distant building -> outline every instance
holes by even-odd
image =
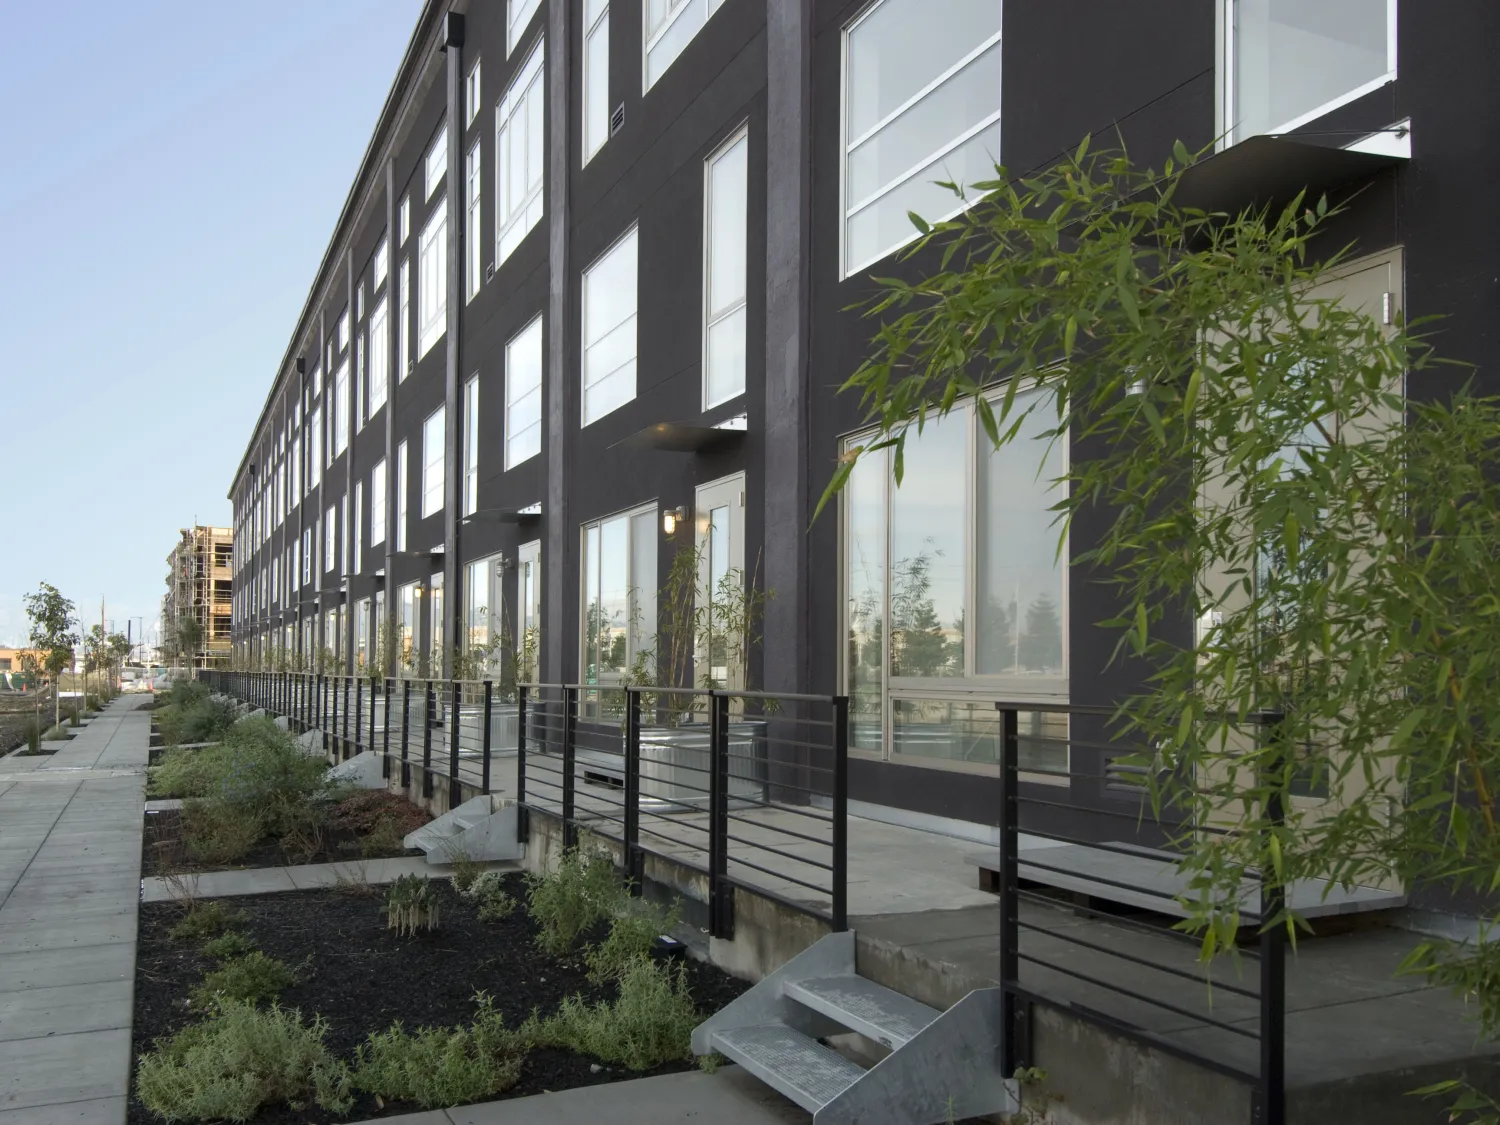
[[[31,650],[14,648],[0,647],[0,690],[21,690],[26,677],[22,657]]]
[[[198,525],[180,530],[180,539],[168,556],[167,592],[162,601],[162,649],[174,655],[181,652],[179,633],[183,620],[190,619],[198,625],[198,639],[191,652],[191,664],[196,667],[209,667],[229,663],[231,632],[233,534],[231,529]]]

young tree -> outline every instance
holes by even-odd
[[[54,691],[54,725],[60,724],[60,676],[74,661],[74,648],[78,643],[78,635],[69,629],[74,623],[75,605],[50,584],[42,583],[36,593],[25,596],[24,605],[31,624],[29,643],[35,654],[34,661],[36,670],[51,677]]]
[[[174,632],[176,647],[183,661],[185,668],[191,669],[196,655],[201,645],[203,637],[203,629],[199,622],[190,614],[184,614],[178,619]]]
[[[993,445],[1015,441],[1025,412],[1046,411],[1050,440],[1071,439],[1073,456],[1060,481],[1059,531],[1089,508],[1089,536],[1074,532],[1075,561],[1113,590],[1116,655],[1143,669],[1138,690],[1118,704],[1117,734],[1158,750],[1151,799],[1187,825],[1224,825],[1223,837],[1184,831],[1176,842],[1191,885],[1183,900],[1207,957],[1230,946],[1239,922],[1241,880],[1264,877],[1272,891],[1305,877],[1346,885],[1391,880],[1491,893],[1500,881],[1500,695],[1494,689],[1500,613],[1500,401],[1432,379],[1433,354],[1412,326],[1329,295],[1348,251],[1327,241],[1328,203],[1298,198],[1283,208],[1211,215],[1176,205],[1181,169],[1193,159],[1180,145],[1161,173],[1135,168],[1122,153],[1091,154],[1087,139],[1072,157],[1042,174],[1016,179],[1000,168],[982,200],[950,222],[926,225],[912,252],[940,269],[917,284],[883,279],[868,312],[882,321],[871,356],[847,381],[881,431],[860,453],[893,446],[898,484],[905,434],[969,396]],[[1411,962],[1474,997],[1486,1033],[1500,1029],[1500,946],[1444,947],[1421,947]],[[1291,784],[1311,778],[1331,795],[1322,805],[1291,801]],[[1054,630],[1036,603],[1027,612],[1026,636]],[[1406,385],[1443,388],[1423,402],[1404,397]],[[824,503],[849,479],[851,460],[836,471]],[[995,408],[979,393],[1002,380],[1006,391]],[[1294,927],[1284,911],[1263,924]]]

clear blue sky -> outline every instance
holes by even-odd
[[[181,526],[231,522],[226,493],[419,13],[422,0],[257,0],[253,3],[94,0],[0,1],[0,502],[0,645],[22,641],[27,631],[21,598],[44,580],[57,586],[96,622],[101,598],[122,633],[126,617],[158,617],[169,552]]]

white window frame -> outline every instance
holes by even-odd
[[[411,213],[410,202],[410,194],[402,196],[399,205],[397,215],[397,247],[405,244],[410,234],[411,228],[410,217]]]
[[[507,0],[507,53],[513,53],[520,42],[523,35],[542,0]]]
[[[348,494],[340,496],[338,503],[340,547],[339,553],[340,561],[339,573],[341,577],[350,573],[351,545],[351,539],[349,523],[350,515],[350,508]]]
[[[482,141],[477,137],[466,156],[466,183],[465,278],[466,300],[472,300],[483,284],[481,225],[482,189],[481,177],[482,163]]]
[[[337,532],[338,504],[329,504],[326,512],[325,521],[322,525],[323,541],[323,567],[324,573],[332,572],[335,568],[338,560],[337,553]]]
[[[449,136],[446,122],[438,132],[424,159],[425,198],[430,201],[447,173]]]
[[[675,0],[660,28],[654,33],[650,29],[650,0],[642,0],[642,89],[647,92],[671,67],[725,0]],[[677,23],[683,18],[696,23],[689,34],[678,46],[677,51],[664,61],[657,76],[653,80],[650,63],[652,51],[675,29]]]
[[[703,410],[707,410],[744,395],[746,388],[746,364],[740,369],[737,390],[716,398],[710,396],[709,345],[710,330],[718,324],[747,309],[749,260],[748,233],[749,203],[749,122],[743,124],[704,161],[703,296],[701,377]],[[712,185],[714,166],[740,144],[746,145],[746,181],[744,186],[745,212],[743,216],[745,241],[743,255],[746,272],[738,302],[726,307],[715,316],[711,304],[711,287],[713,247],[713,205]],[[742,320],[744,335],[748,339],[747,311]],[[741,355],[745,353],[745,341],[741,342]]]
[[[654,538],[659,534],[659,504],[652,502],[583,522],[579,527],[579,649],[579,684],[587,683],[588,629],[588,600],[590,592],[587,588],[588,544],[588,531],[621,519],[626,525],[626,561],[628,588],[632,592],[641,589],[641,583],[633,572],[635,551],[634,530],[637,517],[650,514],[651,518],[647,523]],[[630,666],[640,650],[636,642],[655,635],[661,608],[655,605],[657,592],[657,573],[643,577],[650,587],[654,609],[653,621],[627,625],[626,667]],[[605,687],[619,683],[619,675],[612,673],[606,678],[602,674],[594,686]],[[654,545],[658,567],[660,563],[660,541],[656,538]]]
[[[370,494],[370,520],[371,524],[370,543],[372,547],[383,544],[386,536],[387,486],[387,461],[383,458],[372,467]]]
[[[308,494],[320,486],[323,467],[323,437],[322,408],[318,407],[309,412],[308,421],[308,465],[307,490]]]
[[[516,645],[518,656],[526,650],[528,632],[535,631],[531,666],[526,668],[518,666],[518,677],[527,676],[534,678],[539,675],[541,640],[541,540],[533,540],[520,546],[517,551]]]
[[[402,260],[400,276],[396,279],[399,292],[399,318],[397,326],[398,338],[398,366],[397,379],[398,383],[404,380],[412,369],[411,342],[411,321],[410,308],[412,284],[412,264],[410,254]]]
[[[352,534],[353,544],[352,548],[350,573],[360,573],[363,569],[363,554],[364,550],[363,533],[364,483],[362,479],[355,482],[352,515]]]
[[[1215,91],[1219,140],[1216,146],[1219,150],[1246,139],[1235,127],[1237,114],[1235,61],[1237,45],[1235,41],[1235,10],[1238,0],[1220,0],[1216,10],[1219,49],[1219,73]],[[1278,135],[1292,131],[1396,80],[1398,68],[1397,49],[1398,45],[1397,0],[1386,0],[1386,38],[1387,72],[1352,89],[1261,134],[1248,135]]]
[[[476,58],[467,75],[465,85],[465,100],[464,104],[465,126],[472,125],[478,114],[482,103],[482,86],[481,59]]]
[[[840,96],[840,143],[838,232],[841,279],[845,279],[886,258],[917,238],[919,233],[915,227],[899,242],[860,262],[850,262],[847,244],[848,223],[854,215],[904,185],[935,161],[952,152],[1001,119],[1003,107],[999,104],[993,112],[883,185],[878,191],[858,201],[848,200],[848,166],[853,150],[920,101],[936,91],[992,46],[1004,40],[1003,14],[1000,30],[970,49],[946,71],[939,75],[859,136],[851,138],[848,134],[848,108],[849,42],[851,34],[876,11],[891,0],[874,0],[844,27],[841,37],[839,86]],[[931,223],[946,221],[967,210],[977,199],[959,199],[951,210],[940,216],[922,216]]]
[[[463,431],[462,440],[463,465],[461,511],[462,516],[473,515],[477,510],[479,442],[478,421],[479,399],[479,375],[476,371],[464,384],[462,406]]]
[[[598,2],[599,10],[584,29],[582,59],[581,142],[582,147],[581,166],[587,164],[609,139],[611,115],[608,60],[610,21],[609,0],[584,0],[584,17],[587,22],[589,3]],[[597,71],[591,65],[591,46],[596,35],[603,35],[605,65]],[[596,97],[602,100],[602,121],[596,118]]]
[[[387,299],[383,294],[375,304],[368,326],[369,347],[368,414],[371,419],[387,401],[389,390],[389,308]]]
[[[420,260],[418,303],[419,323],[418,346],[418,359],[422,359],[446,331],[447,295],[447,200],[445,195],[433,211],[421,235],[419,248]]]
[[[351,318],[349,309],[346,307],[340,315],[337,321],[335,338],[336,342],[335,355],[341,355],[349,347]]]
[[[540,39],[497,104],[495,119],[496,210],[495,255],[496,270],[503,263],[540,220],[545,209],[545,151],[533,185],[528,184],[520,201],[510,199],[509,155],[513,150],[514,129],[525,126],[526,107],[531,96],[541,99],[544,131],[546,114],[544,81],[545,59],[545,39]],[[521,146],[522,156],[530,145],[523,142]]]
[[[396,552],[403,552],[407,549],[408,535],[409,442],[404,440],[398,445],[397,468],[396,526]]]
[[[541,416],[542,370],[545,352],[545,333],[540,312],[506,343],[505,362],[506,401],[505,405],[504,466],[507,471],[541,452]],[[537,334],[535,379],[521,384],[517,379],[519,347],[533,330]],[[534,431],[536,435],[535,448],[518,447],[520,437]],[[516,425],[523,403],[527,404],[526,414],[535,416],[519,429]],[[528,400],[535,398],[534,412],[530,407]]]
[[[331,381],[332,385],[332,402],[330,406],[330,420],[332,432],[332,444],[330,452],[330,463],[347,450],[349,439],[349,367],[347,359],[340,362]]]
[[[581,427],[586,427],[636,398],[638,390],[639,336],[639,247],[638,224],[632,223],[613,243],[599,254],[583,270],[580,291],[581,359],[580,365],[581,397]],[[636,260],[635,280],[636,288],[633,310],[628,316],[598,334],[593,342],[597,343],[617,328],[631,320],[635,320],[635,344],[630,362],[637,366],[630,397],[620,404],[598,413],[591,412],[589,405],[590,386],[588,364],[589,339],[588,300],[588,284],[590,276],[615,253],[621,251],[627,243],[633,243]],[[610,371],[594,378],[592,386],[596,387],[624,368],[623,362]]]
[[[382,237],[376,248],[373,258],[373,271],[372,292],[377,290],[386,281],[389,269],[389,248],[387,239]]]
[[[443,511],[446,480],[446,404],[440,406],[424,420],[422,430],[422,491],[421,518],[426,519]]]

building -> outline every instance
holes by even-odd
[[[179,633],[182,620],[190,619],[197,624],[199,638],[192,656],[192,666],[211,667],[226,663],[231,655],[233,570],[233,537],[231,529],[196,525],[181,530],[179,542],[168,555],[167,591],[162,600],[162,629],[166,637],[163,647],[169,652],[180,653]]]
[[[856,309],[878,275],[919,277],[925,263],[896,257],[913,233],[909,210],[940,218],[957,201],[930,181],[1042,167],[1089,135],[1119,133],[1139,162],[1159,165],[1174,143],[1222,149],[1208,163],[1225,205],[1247,200],[1275,172],[1312,186],[1361,188],[1340,228],[1357,243],[1363,288],[1412,317],[1442,312],[1445,355],[1484,360],[1498,235],[1482,185],[1496,158],[1474,141],[1471,121],[1494,113],[1500,92],[1484,57],[1500,18],[1489,5],[1461,3],[1434,20],[1398,0],[1371,0],[1282,16],[1251,0],[1175,0],[1147,5],[1005,4],[997,0],[900,0],[516,0],[473,3],[430,0],[423,11],[229,491],[235,510],[235,646],[242,661],[373,660],[383,629],[414,667],[453,670],[455,653],[495,636],[535,639],[539,680],[606,684],[653,644],[655,597],[680,549],[706,542],[709,573],[750,575],[767,592],[761,649],[727,679],[777,691],[847,692],[854,704],[850,799],[864,814],[991,839],[996,815],[996,698],[1111,704],[1128,685],[1097,622],[1109,615],[1102,588],[1053,558],[1048,497],[1033,485],[1034,469],[986,453],[965,410],[911,448],[902,489],[868,460],[833,511],[812,513],[844,450],[861,439],[860,405],[836,389],[863,358],[874,326]],[[1058,813],[1075,828],[1117,809],[1096,750],[1078,749],[1046,762],[1066,777]],[[893,652],[918,586],[927,644]],[[1272,132],[1298,138],[1269,157],[1238,142]]]

